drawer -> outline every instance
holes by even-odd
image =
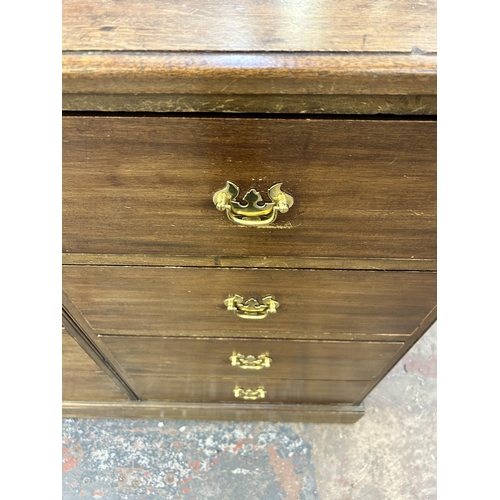
[[[436,274],[429,272],[403,272],[258,269],[129,267],[119,266],[63,266],[63,289],[97,334],[112,335],[226,337],[314,338],[329,339],[335,336],[378,338],[404,337],[411,335],[436,304]],[[236,295],[244,298],[243,306],[253,297],[263,307],[266,297],[273,296],[279,304],[276,311],[259,320],[241,317],[227,309]]]
[[[316,119],[286,119],[68,116],[63,118],[63,251],[67,253],[134,254],[183,256],[222,256],[245,257],[259,256],[436,259],[436,123],[431,121]],[[269,203],[268,188],[282,182],[282,190],[293,197],[294,203],[286,213],[278,213],[275,223],[260,227],[247,227],[229,220],[224,211],[217,211],[213,201],[213,194],[226,186],[226,181],[232,181],[241,190],[234,201],[244,204],[243,196],[253,188]]]
[[[234,339],[213,339],[118,337],[103,337],[102,339],[122,368],[130,374],[190,377],[225,378],[246,376],[251,380],[269,378],[316,380],[369,380],[377,376],[403,346],[404,342],[373,342],[297,341]]]
[[[96,401],[123,400],[127,399],[108,376],[104,373],[76,342],[63,328],[62,343],[62,394],[63,400]]]
[[[250,402],[255,404],[276,402],[281,403],[336,403],[353,404],[363,393],[371,382],[365,381],[284,380],[267,378],[256,381],[251,377],[238,376],[227,379],[201,379],[189,377],[166,377],[147,375],[134,375],[133,379],[141,400],[183,401],[202,402]],[[234,392],[236,388],[246,390],[257,391],[261,387],[265,392],[264,397],[253,400],[247,400],[235,397]]]

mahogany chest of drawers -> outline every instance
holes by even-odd
[[[63,0],[63,416],[353,422],[363,414],[363,399],[436,319],[436,59],[435,3],[327,1],[281,3],[246,0],[237,3],[197,2]]]

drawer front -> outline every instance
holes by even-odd
[[[257,256],[436,259],[436,123],[429,121],[342,120],[139,117],[71,117],[63,117],[63,251],[77,253],[252,257]],[[215,208],[212,195],[226,185],[226,180],[235,183],[241,191],[235,201],[245,205],[244,194],[254,187],[268,203],[267,188],[282,182],[282,190],[293,197],[294,203],[286,213],[279,213],[275,223],[261,227],[245,227],[228,219],[226,213]]]
[[[103,337],[104,342],[124,370],[130,374],[187,377],[227,378],[244,376],[254,381],[269,378],[315,380],[369,380],[377,376],[403,346],[403,342],[342,342],[328,341],[324,342],[222,339],[154,338]]]
[[[286,403],[342,403],[347,404],[354,403],[371,382],[367,381],[284,380],[276,379],[262,379],[257,382],[251,377],[234,377],[230,379],[207,379],[166,377],[146,375],[134,375],[133,379],[141,399],[146,400],[209,402],[251,402],[255,404],[275,402]],[[259,388],[266,392],[264,397],[253,400],[246,400],[241,397],[235,397],[234,390],[238,389],[254,391],[255,396],[259,396]]]
[[[62,400],[85,401],[91,400],[96,401],[127,400],[126,396],[120,391],[114,383],[95,363],[68,333],[63,329],[62,344]]]
[[[436,274],[427,272],[393,272],[359,271],[199,268],[164,268],[105,266],[63,266],[63,289],[97,334],[114,335],[223,337],[328,338],[333,334],[364,335],[368,334],[391,335],[411,335],[436,304]],[[264,307],[264,297],[273,296],[279,304],[275,312],[262,319],[246,319],[229,310],[224,301],[236,295],[246,300],[254,298]]]

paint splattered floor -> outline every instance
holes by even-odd
[[[314,500],[436,500],[436,326],[435,324],[365,400],[366,415],[354,424],[302,424],[86,419],[63,419],[63,500],[90,499],[121,500],[158,499],[171,500]]]

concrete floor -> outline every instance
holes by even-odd
[[[147,498],[170,500],[279,500],[405,500],[436,499],[436,325],[434,325],[365,400],[366,415],[354,424],[302,424],[84,419],[63,419],[63,500],[81,499],[136,500]]]

